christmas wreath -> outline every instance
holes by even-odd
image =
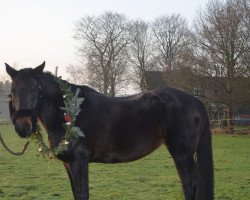
[[[81,131],[79,127],[75,126],[77,116],[81,110],[80,107],[82,103],[84,100],[84,98],[78,97],[80,90],[78,87],[75,92],[75,93],[72,92],[70,87],[68,83],[64,81],[60,78],[55,78],[55,79],[59,85],[61,91],[63,95],[64,103],[64,107],[60,107],[64,112],[65,123],[61,124],[65,129],[65,135],[63,139],[61,141],[58,146],[52,149],[45,144],[47,143],[44,142],[40,127],[38,125],[37,131],[31,134],[29,140],[34,141],[37,145],[39,149],[39,152],[43,154],[44,156],[48,156],[51,160],[51,158],[55,158],[58,154],[62,153],[66,150],[68,149],[69,140],[73,140],[77,138],[78,137],[84,137],[84,135],[82,131]]]

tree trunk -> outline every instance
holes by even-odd
[[[227,116],[228,114],[227,119],[228,123],[227,124],[227,128],[229,133],[233,133],[233,128],[234,130],[233,123],[233,111],[234,105],[233,88],[233,75],[232,70],[233,69],[229,68],[228,73],[228,85],[227,89],[228,95],[228,111]]]

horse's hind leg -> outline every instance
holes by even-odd
[[[194,159],[192,155],[175,155],[174,161],[177,168],[178,173],[180,177],[185,196],[185,200],[194,200],[195,198],[196,185],[195,174],[195,164]]]
[[[185,200],[195,200],[196,183],[195,176],[195,166],[194,155],[190,153],[187,153],[184,149],[184,152],[182,148],[181,152],[179,149],[174,150],[169,148],[170,154],[171,154],[173,158],[179,175],[181,180],[184,193],[185,197]]]

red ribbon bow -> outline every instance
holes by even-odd
[[[66,125],[67,124],[71,123],[71,118],[70,120],[69,114],[68,116],[65,112],[64,115],[64,117],[66,121]]]

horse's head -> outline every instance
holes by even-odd
[[[16,132],[18,133],[20,137],[24,138],[30,135],[36,128],[38,112],[40,104],[42,94],[41,93],[41,84],[39,80],[39,76],[41,75],[45,65],[45,61],[42,64],[34,69],[28,68],[22,69],[18,71],[13,68],[7,64],[5,64],[7,73],[9,74],[12,80],[12,85],[10,97],[11,98],[10,103],[10,111],[13,123],[14,123]]]

